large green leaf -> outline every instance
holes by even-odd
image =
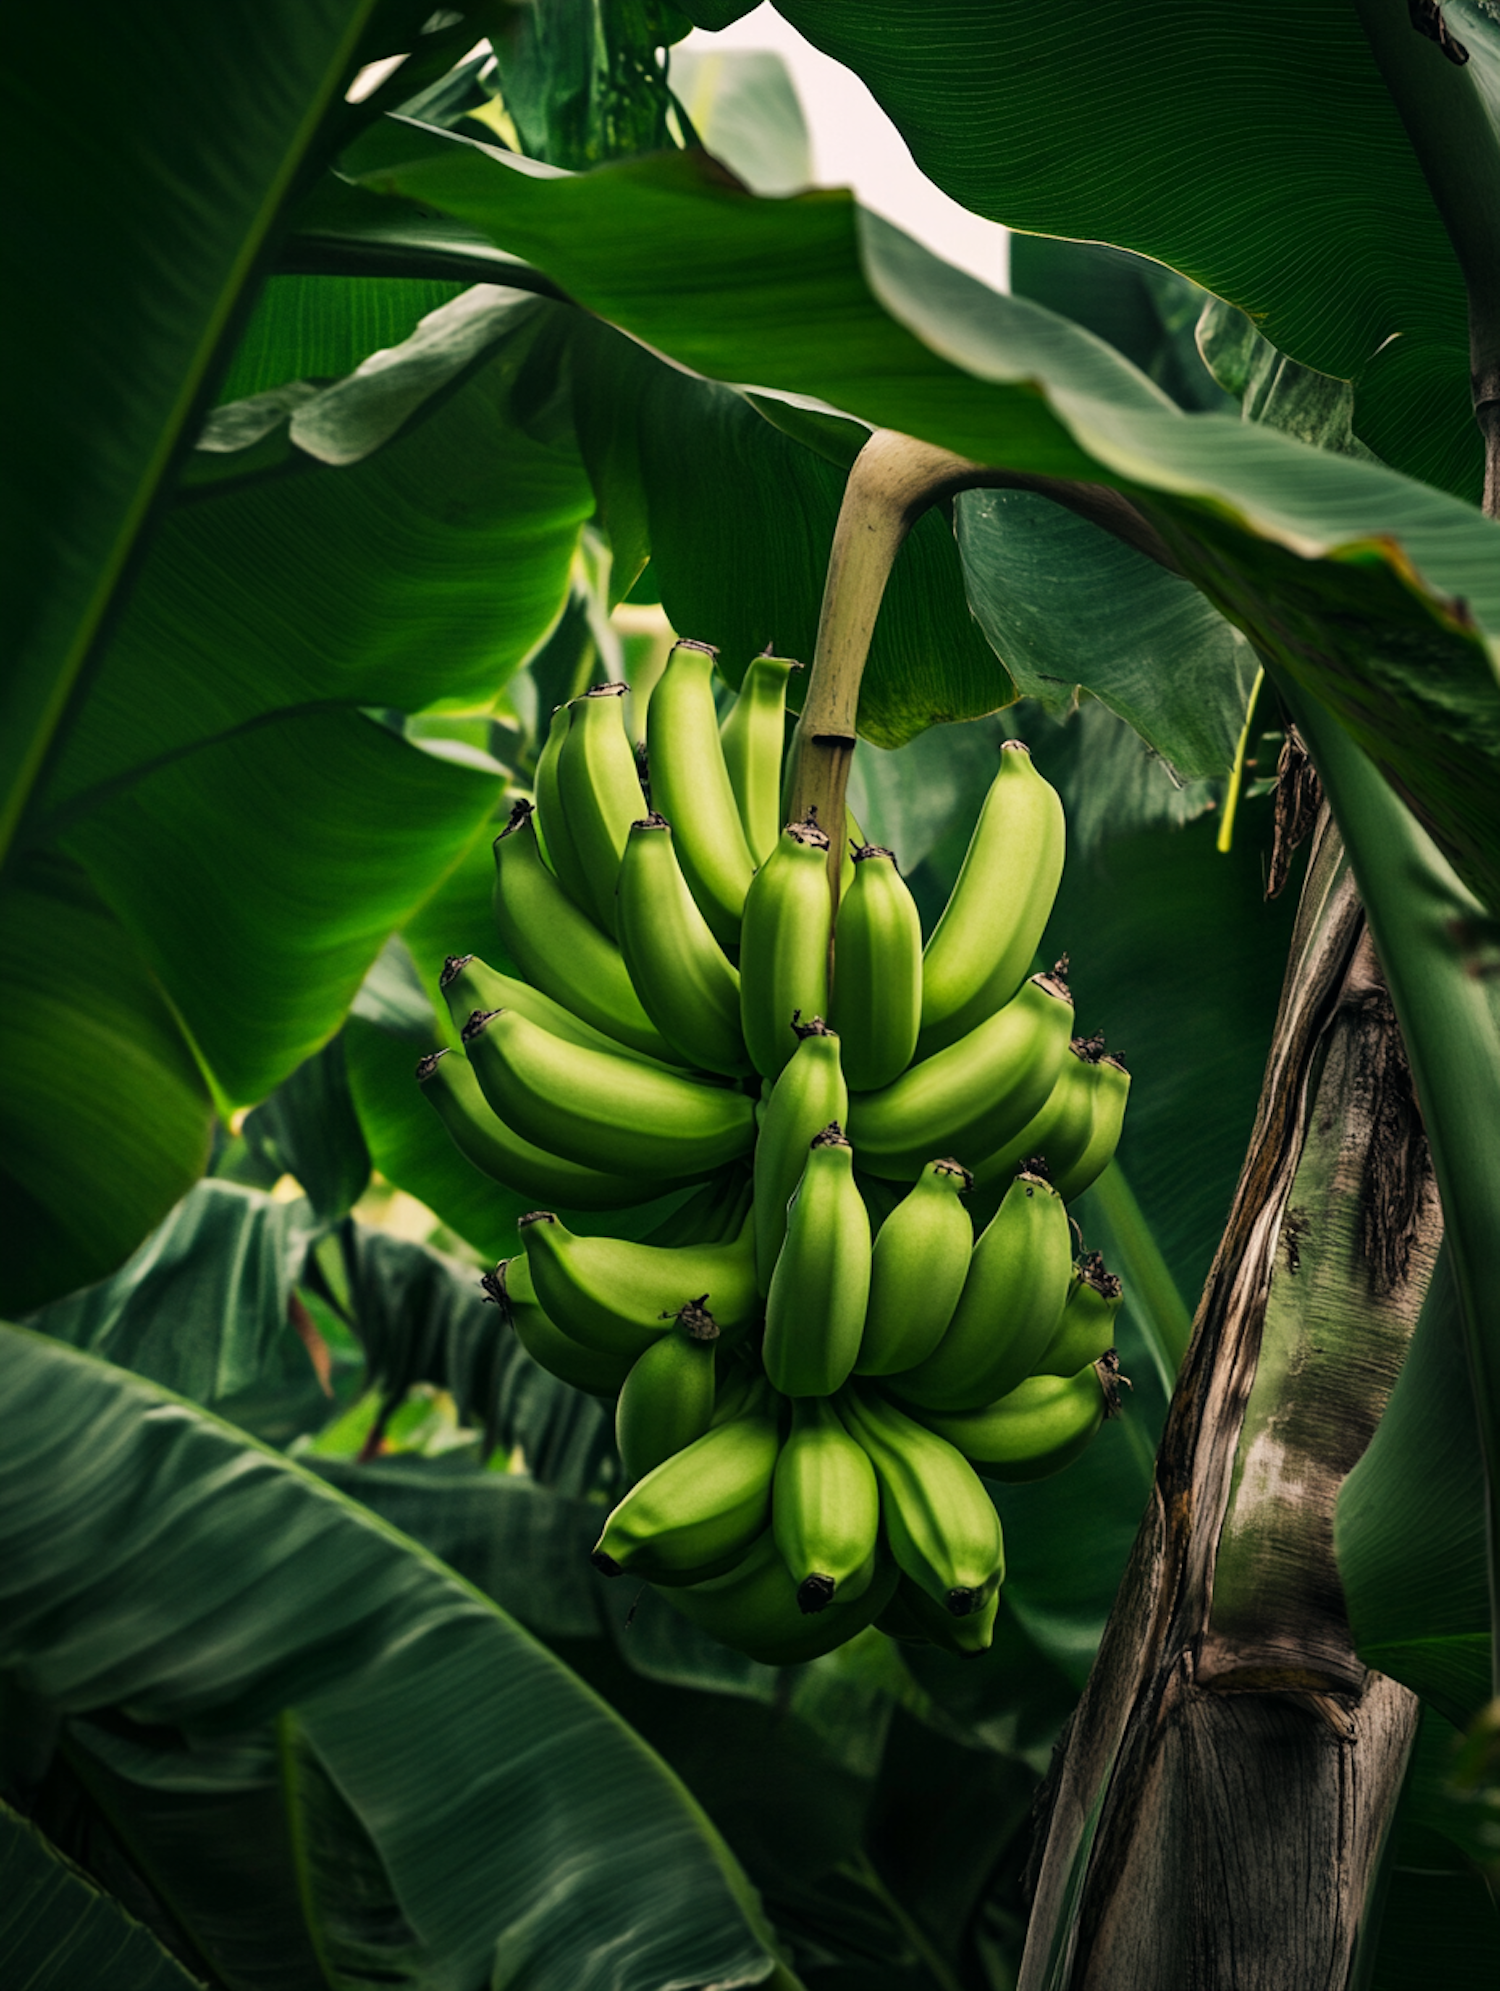
[[[171,0],[139,19],[100,5],[32,12],[8,39],[4,95],[8,179],[28,190],[11,215],[14,269],[26,271],[29,306],[9,319],[8,373],[25,381],[6,450],[5,637],[8,670],[0,726],[0,849],[7,845],[147,521],[239,298],[326,111],[353,65],[372,0],[274,0],[269,7],[236,0],[213,9]],[[77,227],[87,214],[89,251],[79,255]]]
[[[43,1338],[5,1329],[7,1388],[15,1435],[0,1469],[1,1660],[26,1688],[68,1715],[119,1705],[140,1722],[225,1734],[294,1708],[298,1729],[360,1822],[428,1959],[424,1984],[471,1987],[488,1975],[520,1987],[758,1982],[769,1966],[742,1884],[717,1837],[649,1750],[499,1611],[403,1538],[288,1463],[156,1387]]]
[[[938,0],[916,12],[892,0],[850,8],[836,0],[780,0],[779,10],[811,41],[861,75],[900,129],[922,171],[969,208],[1022,230],[1113,243],[1158,259],[1248,311],[1277,346],[1324,372],[1356,380],[1359,432],[1389,463],[1478,499],[1482,454],[1470,411],[1466,305],[1458,263],[1353,7],[1325,0],[1300,8],[1258,3],[1214,15],[1211,47],[1200,9],[1181,0],[1143,16],[1128,0],[1092,6],[1073,32],[1019,0],[976,8],[969,0]],[[1406,31],[1406,62],[1448,68],[1435,46]],[[1474,85],[1457,70],[1442,80],[1468,95]]]
[[[268,279],[235,348],[229,370],[218,391],[219,403],[233,402],[291,381],[339,377],[353,372],[371,354],[400,344],[411,335],[422,318],[458,294],[460,284],[419,278],[359,279],[337,276],[278,275]]]
[[[1500,693],[1480,630],[1500,633],[1498,528],[1470,508],[1379,466],[1309,449],[1284,435],[1218,415],[1186,416],[1098,340],[1021,299],[998,297],[834,193],[762,203],[715,178],[691,155],[658,156],[576,175],[539,178],[507,167],[504,156],[436,134],[412,134],[412,160],[371,173],[369,184],[435,205],[541,264],[584,304],[698,372],[824,399],[873,424],[895,428],[1014,470],[1116,485],[1138,501],[1162,530],[1188,577],[1286,671],[1329,705],[1407,797],[1471,881],[1500,901],[1500,838],[1491,801],[1500,757]]]
[[[112,1271],[187,1190],[206,1162],[212,1116],[206,1087],[168,1007],[133,943],[78,867],[58,857],[18,864],[0,896],[0,918],[7,936],[0,1003],[0,1065],[6,1079],[0,1111],[0,1223],[7,1240],[0,1294],[16,1314]]]
[[[147,1931],[56,1852],[36,1829],[5,1804],[0,1804],[0,1978],[15,1991],[67,1991],[84,1984],[110,1987],[110,1991],[186,1991],[199,1983]]]
[[[1401,1680],[1463,1728],[1489,1695],[1491,1659],[1485,1528],[1484,1475],[1449,1251],[1443,1249],[1405,1364],[1370,1446],[1344,1482],[1337,1508],[1334,1542],[1359,1655],[1367,1664]]]

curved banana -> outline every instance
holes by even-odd
[[[703,1307],[691,1302],[680,1309],[674,1323],[639,1354],[620,1388],[615,1421],[616,1444],[627,1479],[637,1480],[710,1429],[715,1404],[717,1323]]]
[[[1059,977],[1051,974],[1034,976],[1006,1006],[955,1043],[920,1062],[879,1092],[850,1095],[849,1126],[864,1170],[891,1179],[914,1181],[934,1154],[951,1153],[964,1162],[1013,1137],[1034,1116],[1050,1094],[1069,1043],[1073,1011],[1071,994]]]
[[[745,1042],[757,1071],[774,1080],[789,1060],[795,1047],[794,1016],[826,1016],[828,1009],[828,958],[833,909],[827,874],[828,837],[814,820],[787,825],[771,855],[755,875],[744,904],[740,966],[741,1013]]]
[[[1089,1055],[1097,1040],[1073,1037],[1062,1058],[1057,1078],[1043,1106],[1019,1131],[993,1153],[980,1160],[973,1170],[976,1186],[982,1188],[992,1183],[1008,1183],[1019,1168],[1041,1160],[1048,1178],[1056,1183],[1060,1173],[1079,1161],[1087,1147],[1095,1113],[1096,1061]]]
[[[767,1294],[786,1231],[787,1204],[798,1186],[813,1137],[833,1121],[842,1125],[847,1117],[848,1095],[841,1071],[839,1038],[815,1015],[808,1024],[795,1023],[796,1049],[772,1087],[761,1119],[754,1157],[754,1198],[757,1278],[761,1291]]]
[[[1038,773],[1023,742],[1004,742],[999,770],[984,803],[956,884],[924,953],[921,1031],[917,1054],[924,1058],[954,1043],[1011,1000],[1031,966],[1060,883],[1065,847],[1063,809],[1056,792]]]
[[[549,997],[628,1049],[676,1065],[682,1061],[656,1030],[639,1001],[619,948],[574,901],[542,861],[529,804],[519,801],[494,846],[496,870],[492,905],[501,942],[524,976]]]
[[[796,1585],[796,1600],[803,1613],[821,1613],[837,1598],[849,1602],[873,1572],[880,1517],[879,1489],[867,1453],[849,1434],[828,1399],[812,1397],[794,1401],[792,1427],[778,1457],[773,1486],[772,1529],[778,1551]]]
[[[654,812],[632,823],[618,875],[617,924],[621,949],[634,986],[650,1019],[680,1055],[696,1067],[732,1076],[748,1075],[752,1069],[741,1026],[739,974],[718,944],[689,889],[675,856],[673,832],[666,818]]]
[[[447,956],[438,982],[453,1026],[458,1032],[475,1010],[513,1009],[555,1037],[618,1056],[623,1055],[681,1074],[682,1064],[673,1051],[674,1064],[665,1065],[605,1034],[527,982],[492,968],[475,956]]]
[[[557,706],[552,715],[547,739],[537,762],[534,779],[536,798],[534,827],[545,862],[562,887],[572,905],[592,917],[592,898],[585,870],[577,852],[559,791],[558,774],[561,753],[572,724],[573,707],[571,702]]]
[[[922,1003],[922,939],[918,909],[895,864],[893,852],[881,846],[865,845],[853,849],[853,878],[840,896],[835,933],[831,1022],[842,1038],[845,1076],[853,1091],[874,1091],[892,1082],[908,1067],[916,1048]]]
[[[1131,1081],[1130,1075],[1118,1054],[1105,1054],[1093,1064],[1094,1112],[1087,1143],[1082,1152],[1069,1166],[1053,1171],[1053,1179],[1065,1200],[1073,1200],[1092,1184],[1112,1160],[1121,1134]]]
[[[1034,1367],[1033,1374],[1072,1378],[1087,1365],[1100,1360],[1115,1344],[1115,1318],[1123,1299],[1122,1281],[1107,1270],[1101,1254],[1093,1251],[1078,1262],[1059,1326]]]
[[[1004,1579],[1004,1550],[999,1519],[988,1493],[970,1465],[954,1447],[871,1391],[850,1389],[839,1394],[837,1409],[870,1457],[879,1482],[883,1525],[894,1558],[904,1573],[954,1618],[981,1612]]]
[[[753,1102],[739,1091],[700,1083],[626,1058],[561,1041],[510,1009],[472,1015],[462,1033],[465,1050],[488,1102],[518,1132],[572,1159],[619,1173],[637,1172],[655,1183],[657,1192],[750,1154],[755,1135]]]
[[[544,1369],[570,1386],[602,1398],[614,1399],[630,1369],[629,1358],[580,1345],[556,1327],[536,1300],[526,1260],[522,1257],[500,1262],[492,1272],[480,1278],[488,1301],[498,1305],[526,1352]]]
[[[730,1337],[758,1317],[761,1305],[754,1285],[752,1247],[748,1224],[734,1242],[719,1245],[655,1246],[612,1237],[585,1237],[574,1234],[551,1212],[537,1211],[521,1219],[521,1235],[537,1298],[555,1324],[582,1344],[637,1358],[664,1336],[685,1306],[709,1309],[718,1332]]]
[[[785,741],[785,702],[789,675],[804,668],[799,663],[765,653],[751,660],[736,698],[720,727],[720,740],[727,771],[753,862],[760,866],[776,845],[783,819],[781,807],[782,760]]]
[[[684,639],[675,645],[663,674],[653,689],[647,713],[647,745],[653,806],[675,826],[678,860],[694,898],[718,941],[728,947],[739,943],[741,918],[754,868],[720,742],[712,685],[715,648]]]
[[[872,1257],[869,1302],[855,1370],[860,1375],[884,1375],[915,1367],[936,1348],[948,1326],[967,1277],[973,1240],[972,1223],[962,1200],[971,1185],[968,1173],[959,1163],[941,1159],[928,1165],[910,1192],[885,1219],[876,1236]]]
[[[714,1428],[661,1463],[639,1480],[610,1513],[591,1557],[597,1569],[610,1577],[626,1571],[665,1586],[695,1584],[734,1567],[769,1523],[772,1481],[779,1444],[778,1424],[772,1409],[756,1407]]]
[[[551,1153],[518,1135],[488,1106],[472,1070],[462,1058],[444,1050],[422,1057],[416,1068],[417,1081],[464,1157],[492,1179],[521,1195],[544,1196],[570,1209],[585,1211],[621,1209],[654,1199],[672,1186],[644,1177],[605,1172]]]
[[[809,1616],[800,1608],[797,1586],[779,1553],[771,1530],[767,1530],[731,1570],[709,1582],[662,1592],[671,1607],[720,1642],[766,1664],[787,1665],[808,1661],[842,1645],[879,1617],[894,1592],[900,1574],[888,1553],[876,1552],[868,1579],[853,1597],[841,1593],[821,1612]]]
[[[628,686],[621,681],[590,688],[572,707],[572,720],[557,763],[557,790],[563,814],[590,896],[588,905],[598,925],[611,936],[617,936],[616,884],[630,827],[646,809],[633,748],[625,732],[623,713]]]
[[[971,1412],[951,1414],[921,1412],[921,1421],[960,1451],[983,1477],[1017,1484],[1049,1476],[1067,1466],[1087,1447],[1106,1418],[1119,1415],[1118,1365],[1110,1354],[1067,1377],[1048,1374],[1032,1375],[999,1400]]]
[[[991,1648],[1000,1598],[999,1588],[994,1589],[977,1611],[955,1618],[907,1576],[903,1576],[890,1603],[876,1621],[882,1632],[905,1643],[929,1643],[962,1655],[978,1654]]]
[[[987,1405],[1016,1387],[1033,1370],[1058,1329],[1069,1293],[1072,1270],[1072,1235],[1063,1201],[1053,1186],[1040,1176],[1022,1174],[1013,1182],[995,1216],[973,1248],[964,1288],[947,1330],[932,1354],[911,1370],[886,1378],[886,1386],[904,1401],[928,1410],[957,1411]]]
[[[788,1215],[786,1236],[770,1283],[762,1354],[767,1376],[778,1391],[792,1397],[829,1396],[845,1382],[857,1357],[869,1291],[871,1252],[869,1218],[852,1175],[852,1148],[835,1122],[814,1138]]]

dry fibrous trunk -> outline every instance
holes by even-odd
[[[1402,1046],[1341,845],[1325,811],[1319,821],[1253,1136],[1223,1239],[1206,1285],[1157,1460],[1155,1486],[1095,1667],[1049,1786],[1021,1991],[1287,1991],[1346,1985],[1371,1934],[1375,1877],[1419,1717],[1415,1695],[1362,1666],[1353,1648],[1333,1551],[1333,1509],[1342,1480],[1368,1444],[1399,1370],[1436,1257],[1442,1218]]]

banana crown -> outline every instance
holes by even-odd
[[[505,972],[465,953],[445,958],[438,985],[463,1047],[422,1057],[416,1079],[465,1160],[535,1206],[518,1221],[523,1250],[479,1280],[532,1356],[568,1384],[617,1401],[616,1440],[630,1480],[593,1552],[606,1574],[628,1568],[715,1637],[775,1664],[815,1656],[876,1621],[894,1635],[976,1652],[990,1644],[1004,1553],[993,1503],[974,1473],[1021,1480],[1062,1469],[1119,1408],[1119,1362],[1109,1348],[1122,1282],[1070,1232],[1066,1207],[1111,1161],[1131,1083],[1124,1059],[1075,1027],[1067,959],[1034,973],[1062,872],[1063,804],[1019,739],[1005,742],[947,907],[924,946],[919,908],[892,848],[869,840],[835,799],[797,811],[804,769],[786,754],[788,680],[803,666],[765,650],[725,708],[712,643],[677,639],[645,711],[650,776],[623,723],[625,682],[594,685],[555,710],[535,767],[536,803],[518,798],[496,840],[495,912]],[[664,1199],[627,1238],[575,1214],[625,1209]]]

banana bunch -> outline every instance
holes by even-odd
[[[717,1638],[771,1664],[814,1658],[869,1626],[967,1654],[989,1646],[1005,1567],[1000,1518],[987,1482],[1038,1478],[1069,1463],[1117,1407],[1113,1325],[1121,1287],[1095,1253],[1077,1259],[1067,1206],[1107,1165],[1120,1134],[1130,1075],[1099,1038],[1076,1035],[1065,969],[1032,973],[1063,868],[1063,809],[1020,742],[1007,742],[948,907],[924,947],[917,908],[890,851],[815,816],[783,821],[789,659],[756,657],[721,721],[712,646],[679,641],[650,698],[643,752],[625,730],[625,684],[598,685],[554,713],[530,801],[518,801],[495,846],[494,914],[504,969],[450,956],[439,982],[460,1046],[423,1059],[416,1076],[455,1143],[475,1167],[540,1206],[519,1221],[519,1250],[483,1282],[530,1355],[571,1385],[613,1400],[627,1490],[606,1518],[592,1557],[601,1573],[635,1575]],[[654,1203],[643,1236],[604,1235],[597,1217]]]

